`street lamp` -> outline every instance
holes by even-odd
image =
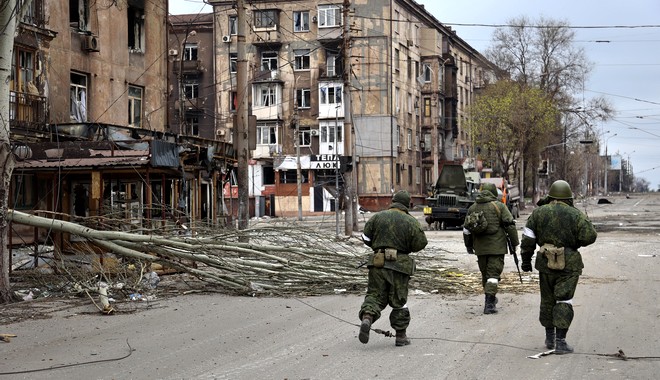
[[[605,161],[606,165],[605,166],[604,185],[605,191],[605,195],[607,195],[609,190],[608,187],[608,173],[610,166],[608,152],[608,143],[609,139],[618,135],[617,133],[616,133],[611,136],[610,136],[606,139],[605,148]]]

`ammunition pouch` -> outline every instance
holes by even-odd
[[[385,257],[385,253],[381,250],[374,252],[373,262],[373,266],[377,268],[381,268],[384,267]]]
[[[396,261],[397,259],[397,249],[387,248],[383,250],[385,251],[384,252],[385,260],[388,261]]]
[[[397,250],[392,248],[386,248],[384,249],[379,249],[374,252],[373,266],[377,268],[383,268],[385,261],[397,261]]]
[[[563,270],[565,267],[565,249],[562,247],[557,247],[552,244],[547,244],[547,243],[540,247],[539,253],[544,254],[547,260],[547,265],[549,269],[559,270]]]

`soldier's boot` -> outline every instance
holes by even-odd
[[[549,349],[554,349],[555,347],[555,342],[556,336],[554,327],[546,327],[545,329],[546,333],[545,342],[545,346]]]
[[[574,348],[567,344],[566,340],[566,336],[568,329],[561,329],[557,328],[556,331],[555,349],[554,352],[556,354],[563,354],[574,353]]]
[[[373,321],[373,317],[369,314],[363,314],[361,324],[360,326],[359,337],[360,342],[364,344],[368,343],[369,339],[369,334],[371,329],[371,325]]]
[[[485,297],[485,301],[484,314],[492,314],[497,313],[496,305],[497,301],[497,298],[493,295],[486,294]]]
[[[395,340],[395,346],[403,346],[410,345],[411,343],[410,339],[408,338],[406,334],[406,330],[402,330],[398,330],[396,331]]]

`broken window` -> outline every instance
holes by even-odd
[[[294,25],[294,32],[307,32],[310,30],[309,23],[309,11],[293,11]]]
[[[262,53],[261,64],[262,62],[262,71],[273,71],[278,69],[278,53],[274,51],[268,51]]]
[[[128,112],[129,118],[128,122],[129,126],[137,128],[141,128],[142,111],[143,93],[143,89],[137,86],[129,85],[128,90]]]
[[[342,10],[340,5],[319,5],[318,10],[318,22],[319,28],[328,27],[336,27],[341,25],[342,18],[341,11]]]
[[[78,122],[87,122],[87,97],[88,77],[84,74],[72,72],[70,76],[70,114],[71,120]]]
[[[145,17],[144,6],[144,0],[128,0],[129,5],[127,10],[128,22],[128,47],[134,52],[144,52],[144,42],[145,34],[144,30],[145,26],[144,21]]]
[[[69,0],[69,17],[70,27],[82,31],[89,31],[89,0]]]
[[[294,52],[294,70],[310,70],[310,49],[295,49]]]
[[[276,10],[262,10],[254,12],[254,24],[255,28],[261,28],[276,29],[278,22],[278,14]]]
[[[256,133],[257,141],[257,145],[272,145],[277,144],[277,129],[278,131],[277,123],[268,122],[264,122],[257,125],[257,135]]]
[[[229,16],[229,29],[230,35],[237,35],[237,16]]]
[[[188,83],[184,84],[184,94],[186,99],[195,99],[199,97],[199,84],[197,83]]]
[[[307,88],[303,88],[305,89],[297,89],[296,92],[296,104],[297,108],[302,109],[310,108],[311,106],[311,89]]]
[[[183,59],[186,61],[197,61],[198,59],[198,45],[196,44],[185,44],[184,49],[184,55]]]
[[[199,117],[197,116],[189,115],[187,116],[185,122],[186,120],[187,131],[189,135],[197,136],[199,133]]]

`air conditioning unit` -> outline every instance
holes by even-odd
[[[311,129],[310,132],[311,136],[318,136],[319,134],[319,130],[317,129]]]
[[[216,129],[216,136],[220,137],[224,137],[226,134],[226,130],[222,129],[218,129],[217,131]]]
[[[231,36],[229,35],[225,35],[222,37],[222,41],[226,43],[232,42],[231,41]]]
[[[82,49],[89,52],[99,52],[100,50],[99,40],[97,36],[89,35],[85,35],[87,36],[83,36],[82,43]]]
[[[176,49],[170,49],[169,51],[169,55],[172,56],[177,56],[178,54],[178,50]]]

